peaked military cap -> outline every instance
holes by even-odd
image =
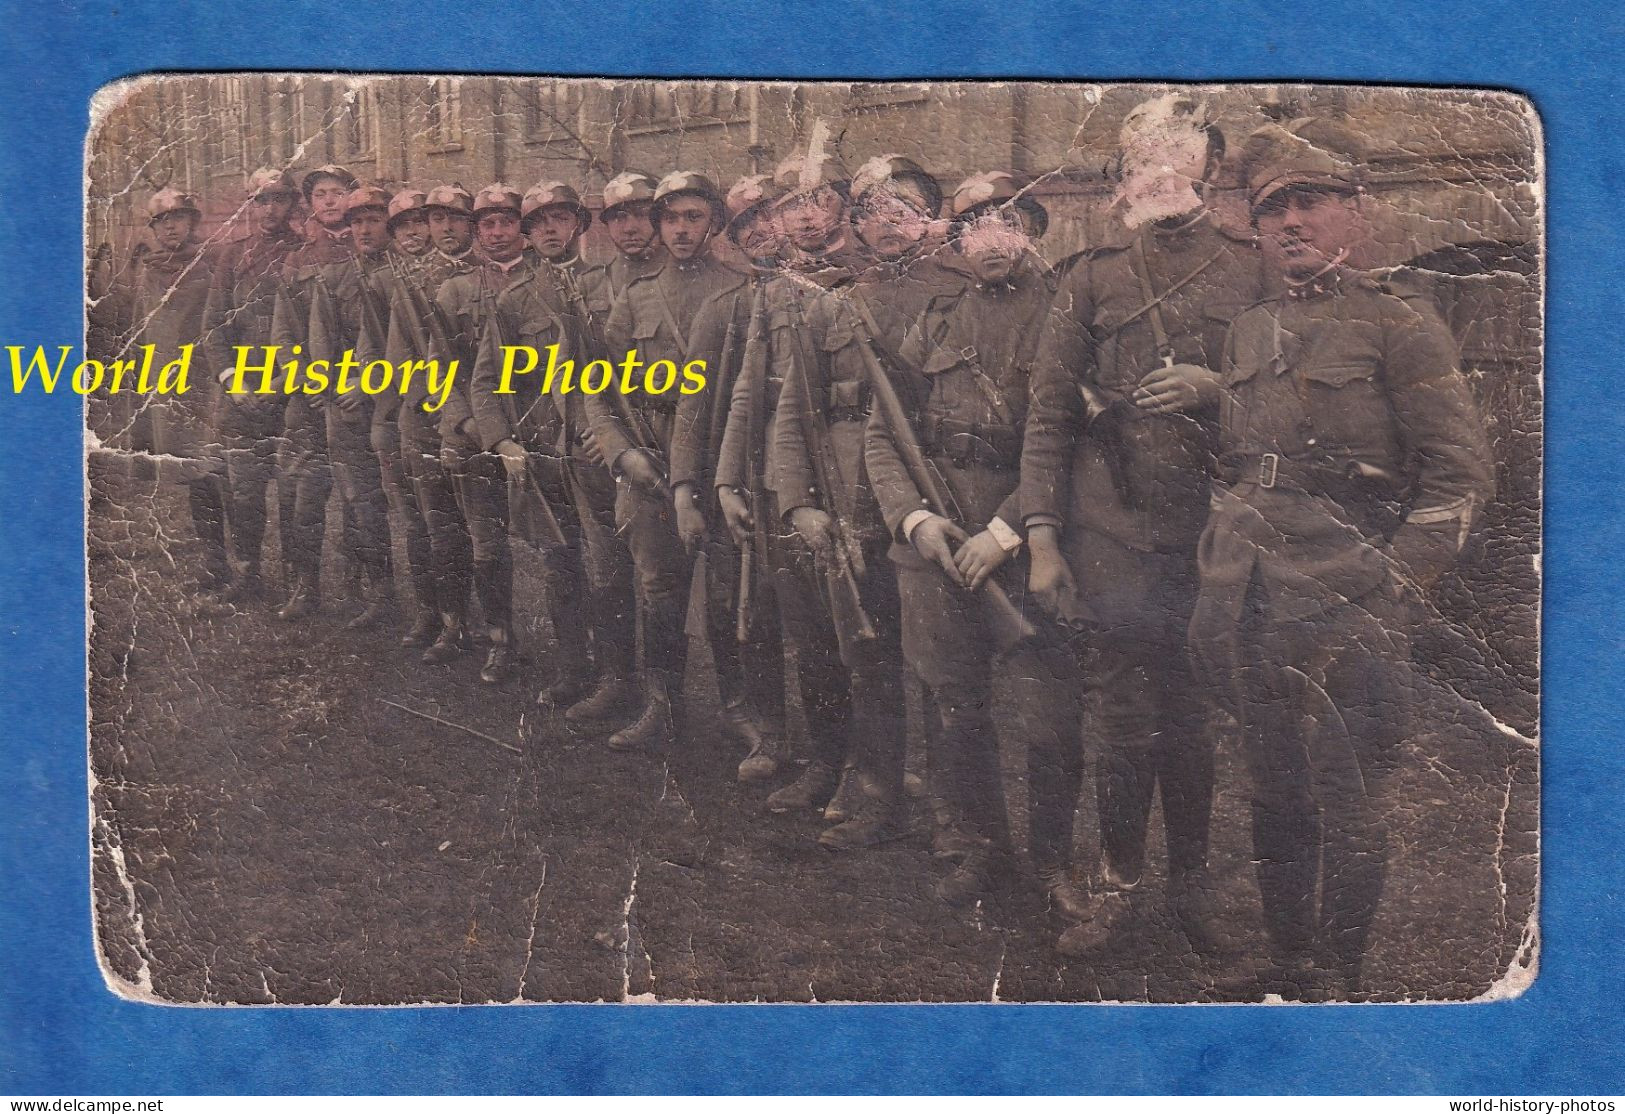
[[[1298,118],[1279,124],[1271,123],[1254,131],[1248,138],[1242,156],[1251,208],[1255,211],[1272,196],[1288,188],[1314,187],[1352,193],[1363,189],[1365,143],[1355,132],[1337,122],[1316,118]]]

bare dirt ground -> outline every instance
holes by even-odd
[[[130,987],[176,1003],[353,1004],[548,1001],[1219,1001],[1238,998],[1263,949],[1250,856],[1247,780],[1233,741],[1222,737],[1213,867],[1225,884],[1227,951],[1198,957],[1164,915],[1156,876],[1139,894],[1144,927],[1129,950],[1094,963],[1065,962],[1051,950],[1054,929],[1035,890],[1019,886],[1010,900],[959,913],[938,902],[924,805],[909,836],[863,855],[835,856],[816,847],[817,817],[772,817],[761,808],[767,790],[735,781],[736,748],[719,742],[707,655],[692,655],[688,733],[668,755],[620,755],[536,709],[531,698],[550,673],[544,630],[525,630],[529,675],[495,691],[480,683],[474,654],[452,668],[425,667],[389,633],[349,635],[332,567],[325,612],[298,627],[275,623],[267,606],[210,617],[189,594],[193,544],[180,495],[94,466],[89,548],[95,626],[90,653],[92,840],[98,937],[107,968]],[[1528,954],[1536,875],[1536,752],[1501,732],[1487,713],[1437,689],[1387,803],[1397,837],[1366,979],[1379,999],[1467,999],[1484,993]],[[1013,816],[1023,826],[1020,742],[1003,756]],[[512,750],[395,710],[385,700],[437,715],[505,742]],[[1080,862],[1089,862],[1094,822],[1087,790],[1078,823]],[[540,614],[522,546],[520,613]]]

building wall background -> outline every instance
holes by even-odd
[[[243,203],[245,175],[262,164],[302,169],[333,161],[387,185],[459,181],[473,190],[498,179],[521,188],[552,177],[575,184],[595,208],[602,184],[619,169],[697,169],[726,185],[742,174],[767,171],[806,144],[816,121],[826,119],[849,169],[882,152],[908,154],[951,185],[976,170],[1009,169],[1040,178],[1037,188],[1053,218],[1043,251],[1057,259],[1098,241],[1104,229],[1119,122],[1134,104],[1171,86],[1036,83],[795,83],[404,76],[354,77],[299,74],[245,74],[142,78],[109,88],[99,100],[87,146],[87,241],[121,259],[142,239],[146,196],[172,183],[202,196],[209,234],[234,235],[230,219]],[[1502,94],[1337,86],[1230,85],[1193,88],[1209,103],[1235,152],[1248,132],[1270,117],[1333,113],[1365,133],[1376,153],[1373,191],[1380,200],[1381,263],[1396,263],[1450,244],[1490,240],[1525,244],[1537,238],[1539,138],[1521,100]],[[586,244],[592,257],[610,250],[599,231]]]

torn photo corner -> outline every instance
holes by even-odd
[[[1474,1002],[1519,996],[1537,970],[1544,187],[1540,121],[1526,97],[1486,90],[1262,83],[815,82],[242,73],[138,76],[96,95],[86,147],[86,442],[91,860],[97,954],[110,988],[122,997],[171,1005],[943,1002]]]

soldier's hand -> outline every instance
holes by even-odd
[[[1154,369],[1141,380],[1131,397],[1136,406],[1155,414],[1181,412],[1210,407],[1217,404],[1219,393],[1219,381],[1217,376],[1207,368],[1193,364],[1175,364]]]
[[[678,486],[673,495],[677,532],[687,554],[694,554],[703,540],[706,530],[706,523],[697,501],[693,487],[687,483]]]
[[[602,450],[594,433],[589,429],[582,434],[581,442],[586,451],[588,460],[596,466],[604,467],[606,463]]]
[[[524,449],[514,441],[505,439],[496,445],[496,451],[500,456],[508,476],[514,479],[522,479],[526,473],[528,465],[528,455]]]
[[[837,543],[833,518],[824,510],[809,506],[802,506],[791,512],[790,520],[799,535],[816,556],[824,560],[834,555]]]
[[[644,493],[664,499],[668,493],[666,479],[652,458],[646,453],[637,449],[631,449],[621,454],[617,462],[621,475]]]
[[[362,405],[364,399],[362,394],[356,390],[337,395],[337,404],[343,413],[350,414]]]
[[[955,562],[954,547],[967,541],[969,536],[958,526],[942,516],[934,515],[916,524],[910,536],[910,541],[917,553],[926,560],[939,566],[953,584],[964,586],[968,583]]]
[[[1057,545],[1030,544],[1030,566],[1028,588],[1038,603],[1050,615],[1060,618],[1071,616],[1076,610],[1077,585],[1067,561]]]
[[[954,561],[967,587],[975,591],[1012,556],[989,531],[984,530],[970,538],[955,552]]]
[[[750,536],[754,526],[754,519],[749,502],[737,489],[730,487],[718,488],[718,500],[724,522],[736,546],[742,550],[750,544]]]

